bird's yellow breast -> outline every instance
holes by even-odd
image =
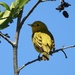
[[[46,52],[49,54],[51,49],[53,48],[53,41],[50,36],[51,35],[49,35],[46,33],[41,32],[38,32],[34,33],[34,34],[32,38],[32,41],[36,50],[41,53],[45,51]]]

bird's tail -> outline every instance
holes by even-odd
[[[47,52],[43,52],[42,55],[42,60],[47,61],[45,60],[49,60],[49,54]]]

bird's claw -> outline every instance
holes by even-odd
[[[41,61],[42,60],[42,56],[41,58],[39,53],[38,58],[38,60]]]

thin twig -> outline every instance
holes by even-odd
[[[21,10],[17,19],[17,26],[20,24],[21,20],[24,7],[21,9]]]
[[[42,59],[42,57],[40,57],[38,58],[33,60],[29,62],[28,62],[22,66],[20,67],[18,71],[22,70],[24,67],[37,61],[41,61]]]
[[[55,50],[56,51],[51,52],[51,55],[60,51],[62,51],[64,54],[66,59],[67,57],[67,56],[65,52],[63,51],[66,49],[75,47],[75,45],[70,45],[72,46],[66,46],[68,47],[61,46],[63,47]]]
[[[66,59],[67,57],[66,53],[62,50],[60,50],[64,53],[65,57]]]
[[[38,57],[38,58],[33,60],[29,62],[28,62],[20,67],[18,71],[22,70],[22,69],[28,65],[33,63],[37,61],[41,61],[42,59],[42,57]],[[51,55],[60,51],[62,51],[69,48],[74,48],[75,46],[75,45],[71,45],[71,46],[64,47],[57,49],[51,53]],[[65,53],[64,53],[66,57],[67,57]]]
[[[57,1],[55,0],[41,0],[44,1]]]
[[[39,0],[38,1],[29,12],[22,20],[20,24],[20,28],[21,28],[25,21],[30,15],[37,6],[41,1]]]
[[[10,40],[9,40],[7,36],[5,36],[1,31],[0,34],[1,38],[2,37],[9,43],[13,46],[15,44]]]
[[[57,49],[51,53],[53,54],[62,50],[65,50],[66,49],[75,47],[75,45],[71,45],[71,46],[64,47]]]
[[[39,0],[38,1],[29,12],[22,20],[20,24],[20,28],[21,28],[26,20],[30,15],[33,11],[38,5],[40,3],[45,1]],[[49,1],[57,1],[55,0],[46,0]]]

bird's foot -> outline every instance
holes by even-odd
[[[38,60],[41,61],[42,59],[41,55],[40,57],[41,54],[38,55]]]

